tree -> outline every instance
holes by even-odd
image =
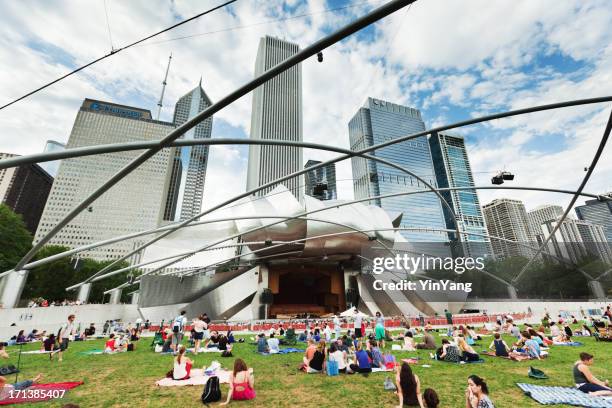
[[[25,254],[30,250],[33,237],[26,228],[21,216],[15,213],[6,204],[0,204],[0,272],[6,271],[12,269]]]

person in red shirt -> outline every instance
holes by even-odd
[[[115,337],[114,333],[111,333],[108,342],[107,340],[105,344],[105,348],[104,352],[107,353],[111,353],[115,351],[115,341],[114,337]]]

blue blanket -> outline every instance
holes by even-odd
[[[584,344],[580,342],[570,342],[568,343],[553,343],[553,346],[581,346]]]
[[[571,387],[551,386],[544,386],[522,383],[517,383],[517,385],[525,394],[541,404],[545,405],[564,404],[590,408],[612,408],[612,399],[601,397],[591,396],[576,389]]]

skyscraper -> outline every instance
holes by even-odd
[[[203,195],[208,159],[209,146],[200,145],[175,148],[171,155],[172,159],[168,173],[169,179],[163,214],[163,221],[182,221],[193,217],[201,212]],[[174,117],[174,125],[180,126],[212,104],[210,99],[202,88],[200,79],[199,85],[178,100],[175,106]],[[209,117],[184,134],[179,138],[190,140],[206,139],[211,137],[212,127],[212,117]]]
[[[608,243],[612,243],[612,201],[587,200],[585,205],[575,207],[576,213],[579,219],[591,222],[602,226]],[[612,199],[612,192],[610,192],[602,195]]]
[[[596,257],[607,263],[612,263],[612,249],[606,240],[602,226],[586,221],[566,218],[552,236],[547,246],[548,253],[567,259],[574,263],[579,262],[584,258],[590,256]],[[541,226],[543,236],[549,236],[558,223],[557,220],[545,221]]]
[[[40,167],[44,169],[47,173],[53,177],[56,177],[59,167],[61,160],[55,160],[51,161],[39,163]],[[65,150],[66,145],[53,140],[47,140],[44,150],[45,154],[46,153],[56,152]]]
[[[250,139],[277,139],[291,141],[303,141],[301,63],[291,68],[260,86],[253,91],[252,115]],[[253,189],[283,176],[302,170],[302,154],[300,149],[296,147],[250,145],[249,150],[247,181],[247,190]],[[255,68],[256,77],[299,51],[299,45],[268,36],[260,39]],[[282,182],[296,197],[300,200],[300,176]],[[262,196],[275,187],[269,187],[258,192],[257,195]]]
[[[420,112],[416,109],[368,97],[364,107],[358,110],[349,123],[350,149],[358,150],[390,140],[425,130]],[[394,193],[428,190],[423,183],[401,171],[379,163],[358,157],[352,159],[352,167],[354,194],[357,199]],[[421,228],[446,229],[441,203],[435,193],[421,193],[372,200],[373,203],[389,212],[403,213],[400,227],[405,228]],[[426,135],[380,149],[370,154],[398,164],[424,179],[433,186],[437,185],[429,146]],[[432,242],[448,241],[447,232],[427,231],[401,231],[402,236],[409,241]]]
[[[53,178],[41,167],[37,164],[30,164],[21,166],[0,170],[0,202],[9,206],[13,211],[21,216],[28,230],[33,234],[36,232],[39,222],[53,183]],[[0,160],[17,156],[13,154],[0,153]]]
[[[543,232],[541,227],[544,222],[557,220],[563,213],[563,208],[558,205],[550,205],[546,204],[537,207],[527,213],[528,221],[532,236],[541,244],[546,238],[542,238]]]
[[[446,133],[434,133],[430,136],[429,141],[437,182],[439,188],[474,187],[474,180],[463,136]],[[489,239],[482,236],[487,234],[486,224],[480,206],[477,190],[466,190],[441,191],[443,196],[453,209],[458,220],[460,230],[482,235],[462,235],[463,249],[466,256],[476,256],[493,255]],[[443,207],[447,229],[455,229],[455,223],[452,215],[447,208]],[[456,233],[451,233],[449,238],[453,239]]]
[[[335,163],[312,170],[305,174],[305,194],[323,200],[333,200],[337,199],[336,178]],[[304,168],[308,168],[321,163],[321,161],[312,160],[308,160]]]
[[[167,181],[166,172],[169,166],[169,151],[164,149],[153,156],[96,200],[87,210],[82,212],[50,240],[48,244],[61,245],[73,248],[122,235],[155,228],[161,219],[162,202]],[[150,111],[142,109],[89,99],[85,99],[77,115],[67,143],[68,148],[136,141],[148,141],[159,140],[175,128],[174,124],[152,120]],[[33,241],[37,242],[46,234],[73,208],[104,182],[114,175],[116,171],[129,163],[136,156],[137,152],[118,152],[101,155],[80,157],[62,161]],[[143,241],[128,240],[86,251],[85,256],[100,260],[114,259],[130,252]]]
[[[496,199],[482,207],[488,231],[491,237],[491,242],[495,256],[500,258],[504,258],[514,256],[521,256],[528,257],[534,254],[536,250],[532,250],[523,246],[495,239],[492,237],[498,237],[513,241],[525,245],[535,246],[534,239],[529,228],[526,210],[524,204],[519,200],[503,198],[505,199]]]

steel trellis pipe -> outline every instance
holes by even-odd
[[[611,111],[607,124],[597,150],[592,160],[591,164],[588,168],[587,173],[584,177],[578,189],[571,199],[570,203],[561,217],[556,221],[556,225],[538,249],[536,253],[532,256],[516,277],[512,281],[513,283],[517,282],[552,238],[559,229],[574,205],[589,179],[597,164],[608,140],[610,133],[612,130],[612,111]]]
[[[118,182],[167,145],[198,124],[212,115],[258,87],[270,79],[275,77],[290,68],[365,27],[417,0],[393,0],[318,41],[273,67],[212,105],[170,133],[160,141],[157,146],[142,153],[119,171],[74,208],[39,241],[15,266],[13,270],[20,270],[54,235],[105,192]]]

